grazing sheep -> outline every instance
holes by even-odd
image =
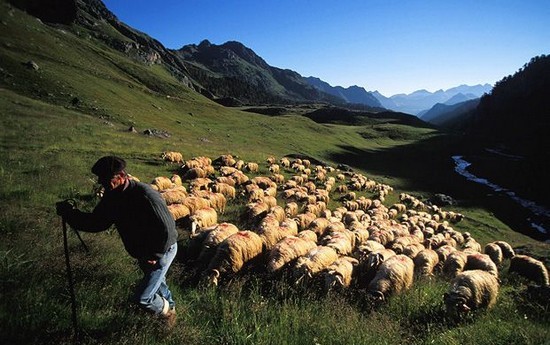
[[[324,235],[328,226],[329,226],[330,222],[330,220],[326,218],[322,217],[317,217],[311,222],[307,228],[309,230],[311,230],[315,232],[319,237]]]
[[[306,253],[304,256],[300,256],[297,260],[293,270],[293,276],[297,284],[303,279],[306,278],[306,279],[311,278],[338,259],[338,253],[332,248],[324,246],[317,246]]]
[[[436,249],[436,251],[439,257],[439,261],[441,264],[445,262],[447,258],[452,252],[457,251],[457,250],[454,246],[448,245],[442,245]]]
[[[212,257],[218,245],[224,241],[225,239],[239,231],[237,227],[233,224],[224,222],[224,223],[217,224],[211,227],[212,229],[208,233],[202,244],[202,249],[197,260],[199,262],[206,262],[207,259]]]
[[[402,254],[403,254],[411,258],[412,259],[414,259],[419,252],[425,249],[424,245],[420,243],[413,243],[411,244],[406,246],[403,250]]]
[[[258,163],[252,162],[248,162],[244,167],[245,170],[249,172],[252,172],[257,173],[259,171],[259,167]]]
[[[151,183],[151,185],[155,190],[160,191],[174,187],[174,183],[167,177],[161,176],[157,176],[159,177],[155,177]]]
[[[178,203],[182,203],[184,200],[188,195],[185,189],[186,188],[182,186],[178,186],[173,188],[161,190],[160,192],[161,196],[165,201],[167,205]]]
[[[166,151],[168,152],[163,152],[161,155],[161,159],[162,159],[169,162],[176,163],[183,163],[183,156],[180,152],[170,151]]]
[[[319,217],[313,213],[301,213],[296,216],[295,219],[298,225],[298,229],[300,230],[304,230],[308,229],[311,223],[317,218]]]
[[[208,175],[207,171],[201,167],[196,167],[188,170],[184,173],[182,179],[187,181],[196,179],[201,178],[206,178]]]
[[[236,191],[235,187],[230,185],[230,184],[219,182],[214,182],[216,183],[212,184],[210,188],[212,192],[219,193],[223,194],[226,197],[230,199],[234,199],[236,196]]]
[[[314,232],[310,230],[303,230],[299,232],[298,231],[297,237],[313,241],[313,242],[317,242],[318,238],[317,234]]]
[[[346,256],[342,256],[326,268],[324,272],[324,287],[326,292],[327,292],[336,288],[340,289],[349,287],[351,283],[353,271],[358,264],[358,260],[354,258]]]
[[[501,247],[499,246],[495,243],[489,243],[485,246],[484,251],[484,253],[487,254],[496,265],[499,266],[502,264],[503,260],[503,255]]]
[[[414,268],[414,264],[412,259],[402,254],[398,254],[389,258],[380,265],[375,276],[368,286],[367,289],[368,294],[373,297],[377,301],[383,301],[393,294],[397,294],[409,289],[413,285]]]
[[[191,235],[194,236],[198,228],[199,232],[201,229],[209,227],[213,225],[217,224],[217,213],[215,209],[210,207],[198,209],[190,216],[191,226]]]
[[[482,270],[490,273],[498,277],[498,270],[496,264],[492,260],[489,255],[475,252],[476,253],[469,253],[467,257],[467,261],[464,270]]]
[[[352,231],[345,229],[342,231],[330,232],[323,240],[325,246],[329,247],[334,248],[339,255],[350,255],[355,247],[355,242],[356,238],[354,233]]]
[[[468,254],[462,251],[457,250],[449,254],[443,264],[443,273],[449,277],[454,277],[458,274],[463,271],[467,261]]]
[[[462,246],[463,249],[469,249],[477,252],[481,252],[482,250],[481,245],[472,237],[468,237],[470,238],[467,238]]]
[[[312,249],[317,247],[316,242],[302,237],[294,236],[287,236],[278,242],[269,252],[267,262],[267,272],[271,274],[276,272],[283,268],[286,265],[299,257],[307,254]]]
[[[285,213],[287,217],[295,217],[298,213],[298,204],[295,202],[290,202],[285,205]]]
[[[423,249],[415,256],[413,260],[415,267],[415,271],[418,275],[423,276],[432,276],[435,268],[439,262],[439,258],[438,254],[435,250],[431,249]]]
[[[542,286],[549,286],[550,284],[548,269],[546,267],[543,262],[529,256],[518,254],[511,258],[509,272],[518,274]]]
[[[497,278],[493,275],[485,271],[479,270],[470,270],[458,274],[453,280],[450,288],[448,292],[444,294],[444,302],[448,313],[452,315],[461,315],[472,310],[484,308],[490,309],[496,302],[499,289],[499,283]]]
[[[190,211],[188,207],[182,204],[170,204],[169,206],[168,204],[168,209],[175,221],[186,217],[190,215]]]
[[[181,186],[182,186],[182,180],[180,176],[181,175],[175,174],[174,173],[170,179],[172,182],[176,187]]]
[[[511,245],[508,243],[504,241],[496,241],[492,243],[494,243],[498,245],[501,248],[504,260],[505,259],[510,259],[515,256],[515,252]]]
[[[262,241],[259,235],[251,231],[243,230],[236,233],[226,238],[223,242],[218,245],[215,255],[210,262],[206,271],[208,276],[208,282],[213,285],[217,286],[220,276],[226,273],[236,273],[240,271],[244,265],[260,255],[262,252]]]

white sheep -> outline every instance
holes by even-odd
[[[369,295],[374,297],[375,301],[384,301],[391,295],[400,293],[409,289],[413,285],[414,264],[412,259],[402,254],[398,254],[389,258],[380,265],[375,276],[368,286],[367,291]]]
[[[190,216],[191,226],[191,236],[195,236],[197,231],[211,226],[217,224],[218,218],[216,210],[210,207],[198,209]]]
[[[317,247],[316,242],[309,239],[296,236],[287,236],[274,245],[272,249],[269,252],[267,260],[267,272],[272,274],[278,271],[291,262],[300,257],[307,254],[312,249]]]
[[[453,315],[461,315],[472,310],[483,308],[490,308],[496,303],[499,287],[498,279],[493,275],[485,271],[479,270],[465,271],[457,275],[453,280],[450,288],[448,292],[444,294],[444,300],[447,312]]]
[[[327,292],[334,289],[340,289],[349,287],[351,283],[354,267],[358,266],[358,260],[354,258],[346,256],[342,256],[330,265],[324,270],[324,287]]]
[[[511,258],[509,272],[518,274],[542,286],[549,286],[550,284],[548,269],[546,267],[541,261],[526,255],[518,254]]]
[[[236,233],[226,238],[223,242],[218,245],[215,255],[210,262],[206,271],[209,284],[214,285],[218,285],[219,278],[226,273],[236,273],[240,271],[245,264],[258,257],[262,252],[262,241],[259,235],[251,231],[245,230]]]

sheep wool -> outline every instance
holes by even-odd
[[[211,259],[218,245],[224,241],[228,237],[238,232],[238,228],[233,224],[224,222],[213,226],[211,231],[207,232],[206,238],[203,241],[201,250],[199,256],[197,260],[199,262],[205,262],[210,259]]]
[[[463,270],[482,270],[494,275],[498,278],[498,270],[496,265],[489,256],[489,255],[475,252],[477,253],[472,253],[468,254],[466,264]]]
[[[515,252],[511,245],[508,243],[504,241],[496,241],[492,243],[494,243],[500,247],[502,251],[503,257],[503,258],[508,259],[510,259],[515,256]]]
[[[287,236],[278,242],[269,252],[267,262],[267,272],[272,273],[276,272],[292,261],[306,254],[311,250],[317,247],[316,242],[309,239],[296,236]]]
[[[454,277],[458,274],[463,271],[467,261],[468,254],[462,251],[457,250],[449,254],[446,259],[443,265],[443,273],[450,277]]]
[[[542,262],[536,259],[526,255],[517,254],[511,259],[510,263],[509,272],[516,273],[542,286],[549,286],[550,284],[548,269],[546,267]]]
[[[161,190],[160,193],[162,197],[168,205],[176,203],[183,203],[184,200],[188,195],[184,187],[182,186],[176,186],[176,187],[168,189]]]
[[[502,264],[503,260],[503,255],[501,247],[499,246],[495,243],[489,243],[485,246],[484,251],[484,253],[487,254],[496,265],[499,266]]]
[[[444,294],[444,300],[447,312],[460,315],[466,312],[482,308],[491,308],[496,302],[499,289],[498,279],[494,275],[482,270],[465,271],[457,275],[453,280],[450,288],[448,292]]]
[[[226,273],[238,273],[246,263],[262,254],[262,242],[259,235],[249,230],[242,230],[226,238],[223,242],[218,245],[216,252],[214,256],[208,265],[207,272],[216,275],[220,275]]]
[[[188,216],[190,215],[190,211],[188,207],[182,204],[170,204],[169,206],[168,204],[168,209],[174,219],[174,220],[178,220]]]
[[[400,293],[409,289],[413,285],[414,264],[412,259],[402,254],[398,254],[389,258],[380,265],[374,278],[369,284],[367,288],[368,293],[376,299],[376,300],[383,301],[391,295]]]
[[[298,283],[304,277],[310,278],[317,274],[338,259],[338,255],[335,249],[325,246],[317,246],[309,251],[306,255],[299,257],[294,268],[294,277]]]
[[[413,260],[415,267],[415,271],[418,275],[423,276],[432,276],[435,268],[439,262],[439,257],[436,251],[431,249],[423,249],[415,256]]]
[[[354,267],[356,267],[358,263],[357,259],[350,257],[346,256],[342,256],[326,268],[324,276],[324,283],[325,291],[329,291],[335,288],[342,288],[349,287],[351,283]]]

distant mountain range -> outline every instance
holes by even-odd
[[[482,95],[491,91],[492,86],[489,84],[471,86],[462,85],[445,90],[439,90],[433,93],[426,90],[419,90],[409,94],[397,94],[390,97],[386,97],[376,91],[371,94],[378,99],[384,108],[402,112],[421,116],[423,112],[426,112],[438,103],[450,105],[481,97]]]

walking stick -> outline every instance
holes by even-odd
[[[63,229],[64,247],[66,267],[67,276],[71,301],[72,321],[74,334],[73,335],[74,339],[78,339],[79,334],[78,330],[78,326],[76,304],[76,299],[74,289],[73,279],[72,272],[70,264],[69,252],[68,247],[67,224],[65,219],[63,216],[62,221]]]
[[[68,282],[69,288],[69,292],[71,300],[71,306],[73,330],[73,341],[79,339],[79,332],[77,316],[76,301],[73,277],[70,262],[69,250],[68,245],[68,236],[67,223],[65,217],[62,217],[63,236],[64,242],[64,249],[66,268]],[[79,239],[86,252],[90,251],[82,239],[78,231],[73,228],[74,231]],[[64,201],[68,202],[75,206],[76,202],[72,198]]]

